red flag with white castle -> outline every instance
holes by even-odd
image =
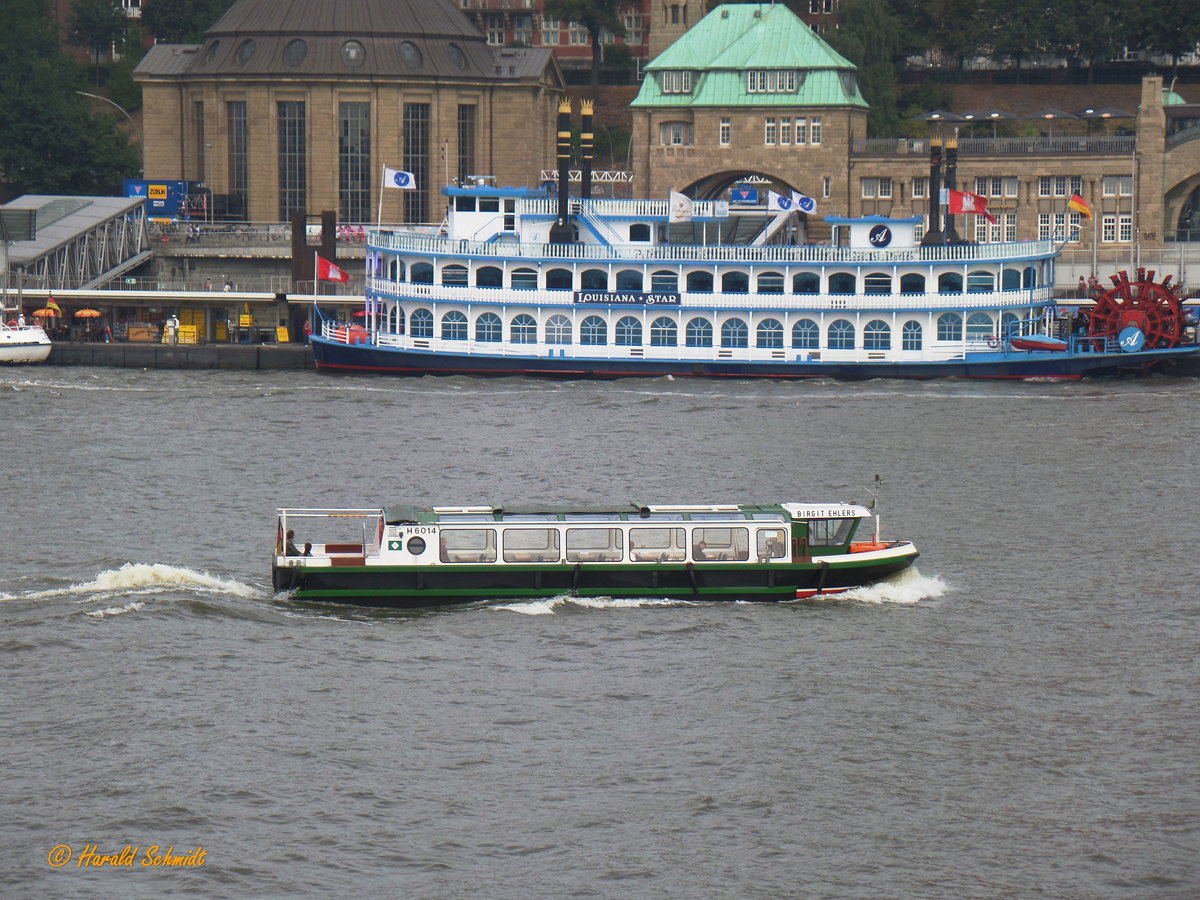
[[[950,190],[948,204],[950,214],[961,214],[970,213],[984,216],[990,223],[995,224],[997,220],[993,215],[987,212],[987,199],[980,195],[964,191]]]
[[[345,284],[349,282],[349,274],[333,263],[328,261],[317,255],[317,280],[339,282]]]

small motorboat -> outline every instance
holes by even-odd
[[[1012,350],[1062,352],[1068,349],[1067,341],[1047,335],[1035,334],[1033,335],[1014,336],[1008,340]]]

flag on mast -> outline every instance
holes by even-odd
[[[383,185],[387,187],[396,188],[407,190],[416,190],[415,178],[412,173],[403,170],[390,168],[385,166],[384,170]]]
[[[338,266],[318,255],[316,256],[317,264],[316,268],[318,281],[329,281],[338,282],[345,284],[349,282],[349,274]]]
[[[1072,193],[1067,203],[1068,207],[1078,212],[1085,217],[1090,220],[1094,217],[1093,210],[1083,197],[1078,193]]]
[[[814,213],[816,209],[816,201],[811,197],[793,190],[791,199],[795,207],[806,214]]]
[[[984,216],[991,224],[996,224],[997,220],[994,215],[987,212],[987,199],[981,195],[963,191],[948,190],[948,210],[950,214],[974,214]]]
[[[767,207],[768,211],[774,211],[789,212],[793,211],[794,205],[794,200],[792,196],[784,196],[772,190],[768,190],[768,200]]]
[[[669,210],[668,219],[669,223],[679,223],[692,221],[694,217],[694,200],[679,192],[670,191],[669,198]]]

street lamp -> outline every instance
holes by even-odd
[[[137,124],[130,113],[120,105],[111,99],[100,95],[76,89],[75,93],[95,100],[99,100],[114,107],[122,113],[129,121],[135,130],[137,129]],[[144,173],[144,150],[140,138],[137,143],[140,167]]]

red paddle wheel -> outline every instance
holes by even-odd
[[[1089,337],[1116,338],[1126,327],[1135,326],[1145,335],[1144,349],[1157,349],[1175,347],[1181,342],[1184,326],[1184,314],[1180,300],[1171,284],[1173,276],[1168,274],[1161,282],[1154,281],[1155,271],[1137,268],[1137,281],[1131,281],[1124,270],[1110,277],[1114,287],[1098,295],[1090,319]]]

